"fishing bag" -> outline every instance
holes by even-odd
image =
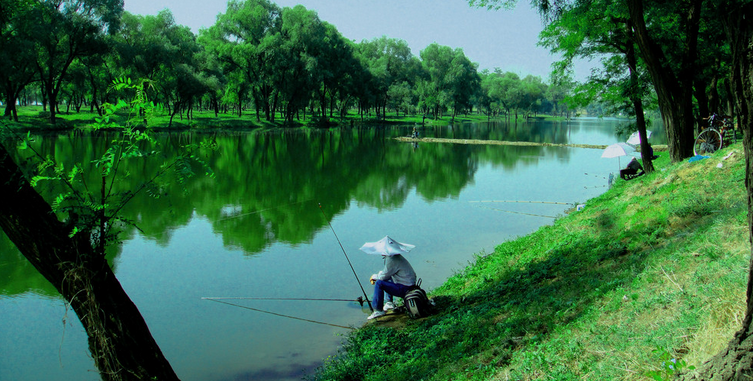
[[[418,283],[405,295],[404,300],[406,311],[411,318],[419,318],[429,316],[432,311],[432,305],[429,300],[425,291],[420,288],[421,279],[419,279]]]

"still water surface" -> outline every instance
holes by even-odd
[[[359,130],[201,135],[174,134],[161,137],[167,145],[212,138],[217,148],[203,157],[215,173],[215,178],[197,177],[186,183],[186,193],[176,186],[165,190],[168,197],[136,199],[126,213],[141,229],[125,232],[124,241],[111,256],[119,281],[141,311],[154,336],[182,380],[294,380],[310,373],[327,357],[334,354],[348,329],[280,317],[202,299],[208,297],[314,298],[354,299],[363,294],[327,221],[332,225],[360,278],[360,284],[370,293],[368,278],[382,267],[382,259],[359,252],[361,244],[388,236],[417,246],[407,257],[430,291],[469,263],[477,253],[489,253],[502,241],[529,233],[564,213],[565,209],[605,192],[608,173],[617,171],[628,160],[602,159],[600,149],[399,143],[390,138],[409,134],[411,126]],[[6,239],[0,239],[0,380],[95,380],[99,378],[89,357],[85,335],[75,315]],[[586,144],[609,144],[624,140],[613,133],[618,120],[583,119],[569,122],[481,123],[421,130],[422,136]],[[240,300],[227,300],[238,305],[343,326],[363,325],[370,311],[354,302]],[[41,137],[40,149],[60,159],[93,156],[92,147],[101,146],[100,137]],[[569,205],[477,201],[534,201],[561,202]],[[148,168],[130,167],[130,173],[148,172]],[[652,140],[664,135],[655,130]]]

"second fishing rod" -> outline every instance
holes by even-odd
[[[327,217],[323,210],[321,203],[318,203],[319,208],[324,218],[334,235],[344,255],[363,294],[364,295],[364,299],[368,305],[370,310],[373,312],[374,310],[369,300],[366,292],[362,285],[352,264],[340,240],[331,224],[327,218]]]

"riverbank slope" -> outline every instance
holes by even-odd
[[[603,195],[588,201],[583,209],[563,217],[529,235],[499,245],[492,254],[481,257],[430,293],[440,307],[435,315],[396,326],[381,323],[369,324],[349,335],[341,352],[310,378],[318,380],[520,380],[551,378],[562,380],[614,380],[669,379],[673,372],[701,364],[726,346],[744,316],[749,250],[743,150],[740,142],[703,160],[670,164],[666,154],[656,161],[657,172],[629,181],[619,181]]]

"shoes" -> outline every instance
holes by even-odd
[[[386,302],[384,305],[383,310],[384,311],[386,312],[395,308],[395,307],[394,303],[390,302]]]
[[[374,319],[378,317],[386,315],[386,312],[382,311],[374,311],[367,319],[369,320]]]

